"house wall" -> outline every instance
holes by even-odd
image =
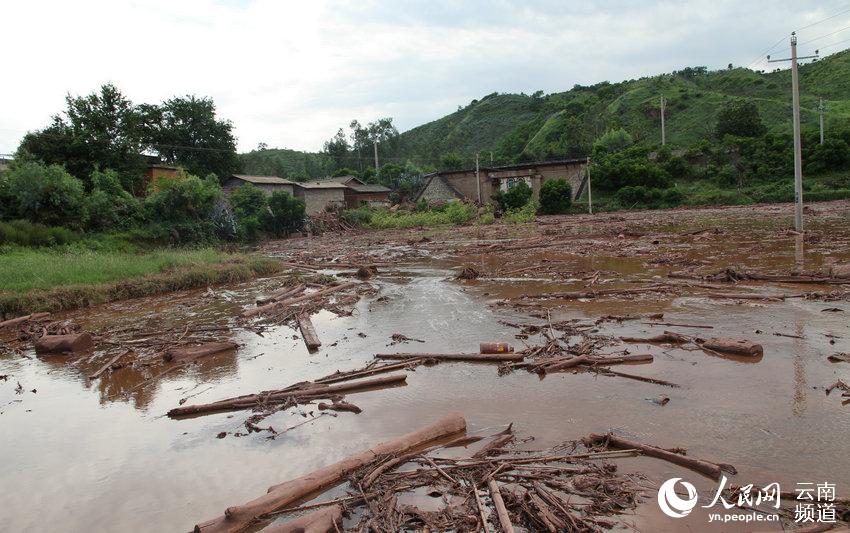
[[[449,201],[457,199],[455,194],[438,175],[429,181],[426,187],[421,193],[420,198],[430,202]]]
[[[295,196],[301,199],[305,202],[305,213],[308,215],[325,211],[328,205],[345,206],[345,197],[343,188],[317,188],[313,189],[298,187],[295,192]]]
[[[364,205],[371,207],[377,207],[388,206],[390,203],[389,196],[389,192],[373,192],[369,193],[357,193],[354,195],[355,201],[355,208]]]

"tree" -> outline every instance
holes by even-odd
[[[461,156],[456,152],[448,152],[450,153],[443,154],[440,158],[441,165],[443,169],[448,170],[455,170],[463,168],[463,160]]]
[[[114,231],[118,229],[129,229],[138,225],[142,219],[142,206],[138,199],[123,189],[116,172],[108,169],[104,171],[94,171],[90,178],[92,189],[85,201],[86,209],[86,229],[97,231]]]
[[[520,180],[511,187],[506,192],[499,189],[493,196],[493,200],[500,206],[503,211],[507,211],[520,208],[527,204],[531,198],[533,190],[524,180]]]
[[[283,237],[301,229],[303,226],[305,215],[305,205],[303,201],[292,196],[284,191],[275,191],[268,200],[269,208],[268,212],[264,214],[262,221],[264,229],[271,234],[277,237]]]
[[[324,143],[324,152],[333,159],[336,167],[340,168],[344,167],[348,158],[350,148],[344,132],[342,128],[340,128],[335,136]]]
[[[764,135],[767,129],[762,121],[757,107],[754,102],[746,100],[733,100],[727,104],[718,114],[716,121],[715,133],[718,139],[722,139],[725,135],[731,135],[741,137],[758,137]]]
[[[261,189],[250,183],[246,183],[233,191],[229,196],[229,201],[235,212],[238,218],[251,217],[260,217],[268,208],[267,196]]]
[[[48,225],[78,228],[82,226],[84,215],[84,188],[82,182],[72,176],[60,165],[48,165],[29,161],[15,165],[9,173],[6,194],[12,202],[10,215],[27,219],[31,221]]]
[[[553,179],[543,183],[540,190],[540,209],[543,214],[555,214],[564,213],[568,211],[572,203],[572,190],[570,185],[565,179]]]
[[[607,154],[611,154],[622,151],[629,147],[634,143],[634,139],[627,131],[622,128],[612,129],[607,131],[593,143],[593,157],[596,158]]]
[[[83,97],[66,95],[66,110],[54,116],[52,124],[43,130],[26,134],[17,152],[24,157],[29,154],[49,165],[54,164],[64,165],[71,174],[83,179],[87,189],[91,188],[87,178],[98,168],[110,168],[117,172],[125,189],[140,193],[142,170],[145,163],[142,154],[143,118],[132,103],[113,84],[104,84],[98,92]]]
[[[231,121],[217,120],[215,104],[212,99],[188,95],[184,97],[175,97],[164,102],[159,106],[140,106],[140,113],[145,119],[145,140],[158,155],[163,162],[183,167],[191,174],[202,175],[214,174],[220,179],[225,179],[238,169],[239,165],[236,152],[236,141],[232,132],[233,127]]]

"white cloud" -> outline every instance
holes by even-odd
[[[573,84],[638,77],[690,65],[748,64],[784,34],[845,9],[843,1],[822,2],[817,8],[800,2],[744,3],[725,0],[684,3],[614,1],[595,6],[584,3],[539,2],[309,2],[193,0],[169,1],[98,0],[75,2],[38,0],[6,2],[0,48],[6,51],[0,93],[0,153],[14,151],[23,132],[43,127],[62,106],[65,93],[86,94],[110,80],[136,102],[157,102],[174,95],[194,93],[215,98],[221,116],[234,121],[241,151],[263,141],[270,145],[313,150],[354,117],[364,121],[391,115],[403,130],[439,117],[489,92],[554,91],[569,89]],[[850,25],[848,13],[803,31],[803,41]],[[818,41],[820,47],[850,37],[850,30]]]

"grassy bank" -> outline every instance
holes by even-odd
[[[39,311],[53,311],[76,308],[101,303],[217,284],[243,281],[277,272],[282,268],[277,261],[246,255],[229,254],[212,249],[190,250],[157,250],[135,253],[104,251],[63,252],[46,250],[16,249],[0,255],[0,312],[11,315]]]

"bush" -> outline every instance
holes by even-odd
[[[0,245],[36,246],[49,246],[70,244],[79,240],[80,236],[76,233],[64,227],[49,227],[42,224],[34,223],[24,220],[17,220],[9,222],[0,222]]]
[[[113,231],[130,229],[137,226],[143,218],[142,206],[139,200],[123,189],[118,174],[112,170],[100,171],[96,170],[91,176],[92,190],[86,200],[86,230],[102,231],[107,230]]]
[[[718,139],[722,139],[725,135],[731,135],[739,137],[758,137],[764,134],[767,130],[761,119],[757,106],[754,102],[746,100],[734,100],[726,105],[717,115],[715,133]]]
[[[365,207],[354,209],[349,209],[342,212],[341,216],[344,221],[351,226],[360,227],[367,226],[371,223],[372,217],[372,209]]]
[[[46,166],[36,162],[25,162],[14,166],[10,171],[5,192],[12,204],[8,209],[11,213],[6,215],[25,218],[32,222],[50,225],[77,228],[82,226],[85,211],[83,183],[69,174],[61,166],[55,165]]]
[[[229,201],[237,218],[240,219],[246,217],[258,217],[268,210],[268,203],[266,194],[261,189],[250,183],[246,183],[238,188],[229,195]]]
[[[450,202],[439,209],[424,212],[398,211],[394,212],[383,209],[373,211],[370,226],[376,229],[397,229],[452,224],[456,225],[465,223],[473,219],[477,213],[475,206],[461,202]]]
[[[591,167],[593,187],[605,191],[615,191],[628,186],[640,186],[652,188],[669,188],[672,184],[671,175],[655,162],[648,159],[648,148],[637,146],[621,152],[602,157],[596,160]]]
[[[806,171],[815,174],[836,170],[843,170],[850,167],[850,146],[842,139],[829,138],[824,140],[824,144],[816,144],[813,152],[806,162]]]
[[[642,186],[627,186],[616,192],[615,199],[623,208],[629,209],[637,207],[642,208],[659,208],[674,207],[682,204],[685,200],[685,195],[677,189],[672,188],[668,189],[651,188]]]
[[[572,205],[572,190],[570,185],[565,179],[556,179],[544,182],[540,191],[540,208],[542,213],[547,214],[555,214],[566,213]]]
[[[262,215],[261,222],[264,230],[276,237],[280,237],[287,236],[303,227],[305,215],[305,205],[303,201],[294,197],[285,191],[275,191],[268,200],[269,210]]]
[[[160,180],[160,189],[151,193],[145,200],[146,216],[150,222],[149,234],[153,240],[184,243],[189,242],[210,242],[216,239],[218,233],[213,214],[222,197],[222,192],[217,180],[213,177],[202,180],[195,176],[189,176],[178,180]]]
[[[520,208],[507,211],[502,220],[509,224],[530,222],[534,220],[538,207],[538,205],[534,202],[530,201]]]
[[[628,132],[621,128],[607,131],[593,143],[592,152],[594,158],[601,157],[605,155],[623,151],[632,145],[634,141],[632,136]]]
[[[532,195],[532,188],[524,181],[519,181],[506,191],[498,190],[494,193],[492,198],[500,207],[503,211],[507,211],[520,208],[527,204]]]

